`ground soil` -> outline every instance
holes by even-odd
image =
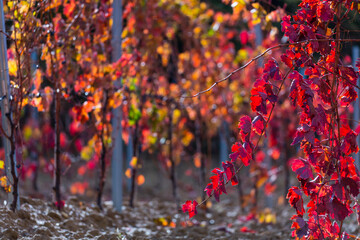
[[[266,224],[261,224],[256,220],[248,220],[239,213],[239,209],[230,201],[225,200],[213,206],[207,213],[200,209],[198,215],[190,220],[186,215],[178,212],[173,202],[163,202],[156,199],[145,202],[137,202],[134,209],[124,205],[121,213],[116,212],[112,207],[112,202],[105,202],[103,212],[96,205],[86,204],[76,198],[69,198],[63,210],[59,212],[51,203],[39,199],[21,198],[21,210],[14,213],[4,207],[0,207],[0,225],[1,239],[129,239],[290,239],[290,224],[288,211],[277,212],[276,223]]]
[[[254,218],[249,218],[250,206],[254,199],[250,197],[249,190],[253,184],[246,171],[241,172],[243,189],[246,195],[247,203],[245,208],[241,210],[239,206],[238,190],[234,187],[227,187],[228,195],[222,195],[220,203],[216,203],[212,198],[212,206],[206,210],[199,208],[198,215],[190,219],[187,214],[182,213],[173,201],[171,182],[161,174],[161,169],[154,164],[147,163],[142,172],[145,176],[146,181],[144,185],[138,186],[135,204],[135,208],[129,208],[128,199],[127,183],[124,183],[124,205],[120,214],[112,208],[110,175],[108,178],[104,196],[103,211],[94,204],[96,197],[96,175],[87,179],[90,185],[85,194],[75,196],[69,193],[69,187],[76,178],[76,173],[65,176],[62,190],[65,201],[65,207],[59,212],[52,203],[51,180],[50,176],[44,175],[40,176],[39,185],[39,191],[35,194],[31,187],[31,181],[23,181],[21,185],[21,196],[34,196],[32,197],[20,197],[21,209],[13,213],[4,205],[7,198],[5,192],[0,190],[0,239],[8,240],[13,239],[102,239],[106,240],[111,239],[259,239],[263,240],[272,239],[291,239],[291,216],[296,212],[288,204],[282,195],[283,190],[280,185],[274,196],[269,200],[260,189],[256,203],[258,207]],[[201,196],[202,190],[197,184],[198,180],[185,173],[189,166],[185,166],[179,169],[178,195],[181,203],[188,199],[196,199]],[[360,231],[355,214],[343,224],[344,229],[353,235],[360,236]],[[265,208],[266,204],[273,206],[271,211]],[[277,201],[279,196],[283,203]]]

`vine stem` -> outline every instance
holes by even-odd
[[[103,210],[102,205],[102,197],[104,189],[106,177],[106,165],[107,147],[105,141],[105,125],[107,125],[108,124],[106,118],[106,113],[108,102],[109,97],[108,96],[108,92],[109,91],[105,90],[104,95],[104,103],[102,111],[102,127],[101,131],[100,136],[99,135],[101,141],[102,147],[100,159],[100,169],[99,184],[97,200],[97,204],[100,209]]]
[[[276,105],[276,101],[275,103],[273,103],[268,117],[267,118],[264,128],[263,128],[258,140],[253,150],[254,153],[258,147],[263,135],[270,120],[274,109]],[[280,84],[278,92],[276,96],[278,97],[280,93],[285,81],[290,73],[292,72],[294,68],[293,67],[289,69],[283,78],[281,84]],[[225,185],[227,185],[240,171],[244,165],[242,162],[241,164],[232,177],[225,182]],[[210,195],[197,205],[200,206],[204,204],[212,197],[214,193],[211,193]]]
[[[240,71],[244,69],[257,60],[264,56],[271,51],[275,49],[296,45],[298,45],[315,41],[320,42],[335,41],[333,40],[335,39],[307,39],[309,40],[300,41],[292,43],[289,43],[279,44],[275,46],[269,48],[264,51],[255,57],[253,58],[244,65],[236,69],[230,73],[225,77],[215,82],[208,88],[197,93],[193,95],[187,96],[182,95],[177,98],[193,98],[205,93],[210,92],[214,87],[222,82],[229,80],[233,75]],[[340,39],[340,38],[335,40],[336,42],[360,42],[360,39]]]

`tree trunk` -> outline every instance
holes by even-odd
[[[171,164],[170,173],[170,178],[172,183],[173,197],[176,203],[177,209],[180,209],[179,198],[178,200],[177,191],[177,185],[176,178],[175,163],[173,157],[172,135],[173,129],[173,123],[172,125],[173,117],[173,106],[170,102],[169,107],[169,124],[168,129],[169,149],[169,159]]]
[[[60,149],[60,116],[61,102],[61,98],[60,85],[58,81],[56,82],[55,97],[55,139],[54,160],[54,184],[53,188],[54,192],[54,197],[55,203],[59,211],[61,209],[62,205],[60,188],[61,180],[61,165],[60,156],[61,158]]]
[[[138,151],[139,137],[139,123],[137,122],[135,126],[134,134],[133,153],[133,158],[134,156],[136,158],[136,162],[135,166],[132,167],[131,176],[131,186],[130,193],[129,206],[133,208],[134,206],[134,202],[136,187],[136,182],[137,172],[139,161],[139,149]]]
[[[107,125],[106,118],[106,114],[108,99],[108,93],[106,89],[104,92],[104,103],[102,111],[102,126],[100,138],[101,139],[102,149],[100,159],[100,169],[99,186],[98,190],[97,203],[98,207],[102,210],[102,197],[105,184],[106,174],[106,159],[107,149],[105,143],[105,135],[104,137],[105,131],[104,132],[106,123]]]

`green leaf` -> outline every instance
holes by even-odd
[[[141,117],[141,113],[139,109],[134,107],[134,105],[131,105],[129,111],[128,120],[129,118],[129,123],[130,125],[134,125],[138,122]]]

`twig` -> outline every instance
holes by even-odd
[[[253,58],[244,65],[236,69],[229,74],[225,77],[219,80],[214,83],[208,88],[193,95],[187,96],[181,95],[183,96],[179,96],[179,98],[193,98],[210,91],[217,85],[222,82],[229,80],[233,75],[240,71],[244,69],[252,63],[265,55],[272,50],[279,48],[286,47],[294,45],[298,45],[315,41],[320,42],[334,41],[335,42],[360,42],[360,39],[311,39],[310,40],[306,40],[292,43],[279,44],[275,46],[269,48],[264,51],[260,54]]]

